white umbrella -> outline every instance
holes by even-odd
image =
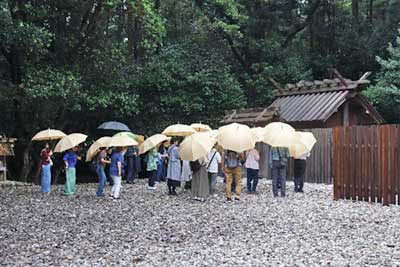
[[[32,137],[32,141],[39,141],[54,140],[61,139],[66,136],[66,134],[59,130],[53,129],[46,129],[35,134],[33,138]]]
[[[163,142],[172,139],[162,134],[156,134],[146,139],[139,147],[139,154],[143,154],[150,150],[158,145]]]
[[[265,131],[263,141],[273,147],[289,147],[297,142],[298,142],[298,137],[296,136],[296,132],[294,128],[288,124],[279,122],[275,122],[268,124],[264,129]]]
[[[161,133],[168,136],[188,136],[192,134],[196,133],[196,132],[193,128],[188,125],[182,124],[175,124],[167,127],[167,128]]]
[[[62,152],[72,148],[82,143],[86,140],[87,136],[87,135],[79,133],[72,133],[74,134],[70,134],[62,138],[57,144],[54,150],[54,152]]]
[[[90,161],[98,152],[99,148],[104,147],[109,147],[110,142],[112,138],[110,137],[101,137],[92,144],[89,148],[86,155],[86,161]]]
[[[217,140],[220,145],[225,149],[234,151],[240,153],[247,150],[254,148],[256,142],[256,138],[254,134],[247,125],[240,124],[236,123],[233,123],[219,128],[219,133],[217,136]]]
[[[195,161],[207,155],[211,150],[216,143],[216,139],[211,136],[208,132],[199,132],[187,137],[186,137],[180,145],[180,155],[183,160]]]
[[[194,123],[190,125],[192,128],[198,132],[205,132],[213,130],[211,128],[211,127],[205,124],[199,123]]]
[[[289,152],[292,157],[299,157],[305,154],[310,152],[317,141],[312,133],[308,132],[296,132],[296,134],[298,138],[298,142],[289,147]]]
[[[123,135],[121,136],[114,136],[111,138],[109,146],[112,147],[122,147],[137,146],[138,144],[138,142],[130,137],[128,136]]]

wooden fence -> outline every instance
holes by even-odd
[[[332,183],[332,167],[331,169],[332,160],[331,145],[332,129],[304,129],[304,131],[308,131],[313,133],[317,140],[317,142],[314,147],[312,151],[311,155],[307,160],[307,165],[305,178],[305,182],[316,183],[324,183],[328,184]],[[269,157],[269,146],[262,143],[258,143],[257,146],[260,152],[260,176],[263,177],[271,178],[270,169],[268,165]],[[288,170],[288,176],[287,176],[289,180],[293,178],[293,162],[290,160]]]
[[[382,202],[382,204],[398,204],[398,200],[400,191],[400,159],[399,155],[400,129],[400,125],[384,125],[380,126],[366,126],[344,127],[333,128],[333,165],[332,167],[334,187],[334,199],[347,199],[377,202]]]

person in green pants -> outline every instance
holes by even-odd
[[[64,195],[70,196],[75,194],[76,173],[76,169],[75,169],[77,162],[81,158],[75,153],[78,151],[78,147],[76,146],[70,150],[66,153],[65,154],[63,158],[65,164],[66,176],[66,181],[64,187]]]

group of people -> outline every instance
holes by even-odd
[[[177,196],[176,188],[184,185],[191,190],[193,198],[204,201],[210,194],[214,194],[218,176],[224,177],[225,185],[226,201],[240,200],[242,188],[242,167],[245,167],[247,174],[247,182],[246,186],[248,194],[256,194],[259,177],[260,161],[260,154],[256,147],[240,154],[231,150],[219,151],[216,146],[204,157],[193,162],[181,160],[179,146],[181,139],[173,138],[170,144],[165,142],[147,152],[144,162],[148,180],[148,191],[155,191],[157,182],[166,182],[169,195]],[[127,169],[127,183],[134,183],[140,164],[140,159],[137,148],[132,147],[128,148],[119,147],[109,150],[104,147],[99,150],[94,163],[99,181],[96,194],[99,197],[105,196],[104,190],[107,180],[106,169],[113,185],[108,196],[114,200],[119,200],[124,169]],[[269,152],[269,165],[271,169],[273,197],[286,197],[286,181],[287,169],[290,155],[288,149],[284,147],[270,147]],[[77,162],[80,158],[77,153],[79,147],[74,147],[65,153],[63,157],[66,177],[63,193],[70,196],[75,194],[76,173],[75,169]],[[42,169],[41,188],[43,193],[50,192],[51,179],[52,153],[48,145],[41,152],[41,165]],[[294,174],[295,192],[303,192],[304,179],[306,166],[306,159],[310,154],[307,153],[294,160]]]

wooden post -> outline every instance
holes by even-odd
[[[6,156],[4,156],[4,179],[6,182],[7,178],[7,167]]]
[[[349,103],[347,102],[345,102],[343,110],[343,126],[345,127],[349,126],[350,122],[349,124]]]

